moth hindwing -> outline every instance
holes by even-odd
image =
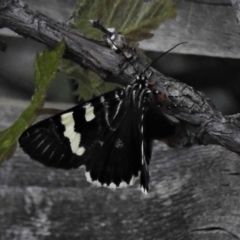
[[[133,184],[136,177],[140,176],[140,182],[143,192],[147,192],[148,188],[149,178],[148,167],[150,155],[150,141],[145,138],[144,129],[144,115],[148,107],[148,101],[149,91],[144,84],[136,82],[125,88],[116,90],[103,95],[85,103],[72,108],[54,116],[39,122],[27,129],[19,138],[20,147],[33,159],[38,161],[47,166],[66,169],[77,168],[85,165],[86,179],[96,185],[105,186],[114,188],[123,187]]]

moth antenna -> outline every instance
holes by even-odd
[[[174,48],[178,47],[178,46],[183,44],[187,44],[189,42],[182,42],[174,46],[165,52],[163,53],[154,60],[153,61],[152,63],[148,65],[146,69],[144,70],[143,74],[156,62],[162,57],[174,49]]]
[[[101,24],[100,20],[89,20],[89,21],[92,25],[93,27],[98,29],[102,32],[106,34],[106,35],[110,37],[114,34],[108,30]]]

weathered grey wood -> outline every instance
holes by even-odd
[[[178,53],[201,55],[232,58],[240,58],[240,43],[239,39],[240,29],[236,19],[235,12],[229,0],[207,0],[191,1],[179,0],[178,3],[177,14],[175,18],[169,19],[160,25],[158,29],[153,31],[154,37],[148,40],[141,42],[140,47],[153,51],[165,51],[177,43],[186,41],[189,43],[173,50],[173,52]]]
[[[214,146],[179,149],[171,149],[157,142],[153,152],[153,157],[150,165],[151,181],[149,194],[145,195],[138,189],[138,183],[129,188],[115,191],[103,188],[96,188],[86,182],[83,169],[67,171],[47,168],[29,159],[19,148],[13,158],[1,165],[0,172],[0,239],[6,240],[67,239],[137,239],[152,240],[156,239],[187,240],[231,240],[240,239],[240,157],[220,147]],[[0,99],[0,130],[11,124],[27,103],[18,101],[7,101]]]
[[[240,23],[240,1],[238,0],[231,0],[231,2],[236,14],[236,18],[237,18],[239,25]]]

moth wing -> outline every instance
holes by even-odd
[[[149,178],[148,167],[151,149],[151,141],[145,139],[141,131],[141,118],[133,107],[128,105],[128,107],[124,117],[121,121],[116,130],[111,132],[106,132],[101,136],[100,141],[93,146],[94,151],[91,151],[85,164],[86,166],[86,176],[89,182],[92,182],[96,185],[103,185],[114,188],[119,187],[124,187],[133,184],[138,176],[141,174],[140,183],[144,191],[147,192],[148,188]]]
[[[133,184],[135,178],[141,174],[140,182],[144,191],[148,190],[149,175],[148,173],[149,155],[145,153],[150,151],[150,141],[145,142],[141,126],[141,115],[130,102],[129,98],[125,96],[125,91],[121,89],[109,93],[49,118],[39,122],[28,129],[21,135],[19,139],[20,147],[33,159],[38,161],[47,166],[66,169],[77,168],[83,165],[86,167],[86,174],[87,180],[96,184],[111,187],[122,187]]]
[[[56,115],[39,122],[30,127],[20,136],[19,141],[20,147],[33,159],[38,161],[47,166],[66,169],[77,168],[85,163],[86,156],[88,155],[88,150],[92,149],[92,146],[97,142],[99,137],[106,131],[108,131],[111,118],[115,114],[119,104],[122,102],[124,91],[121,89],[106,94],[102,97],[98,97],[88,102],[81,104]],[[110,112],[107,117],[106,111]]]

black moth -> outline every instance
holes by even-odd
[[[141,74],[136,76],[133,83],[124,88],[113,91],[91,100],[40,122],[30,127],[20,136],[19,141],[20,147],[33,159],[38,161],[47,166],[52,167],[66,169],[78,168],[84,166],[87,180],[95,185],[113,188],[119,188],[128,186],[133,184],[136,178],[140,175],[140,184],[143,192],[147,194],[149,182],[149,172],[148,167],[151,155],[151,145],[152,139],[163,139],[174,134],[175,130],[174,126],[169,119],[165,117],[154,100],[154,95],[159,93],[156,91],[151,91],[148,86],[148,80],[145,74],[150,65]],[[119,35],[113,34],[99,25],[99,22],[95,22],[103,31],[112,37],[109,40],[110,45],[113,49],[118,50],[125,56],[125,55],[114,43],[115,37]],[[180,43],[158,57],[154,62],[177,46],[184,43]]]
[[[144,74],[136,77],[135,81],[131,84],[124,88],[113,91],[65,111],[61,113],[37,123],[26,130],[19,138],[20,147],[33,159],[38,161],[47,166],[56,168],[69,169],[85,166],[86,176],[87,180],[96,185],[114,188],[119,188],[134,184],[135,179],[140,175],[140,184],[143,192],[147,194],[149,181],[149,173],[148,168],[151,152],[151,140],[145,136],[145,114],[149,106],[152,93],[148,87],[147,80]]]

